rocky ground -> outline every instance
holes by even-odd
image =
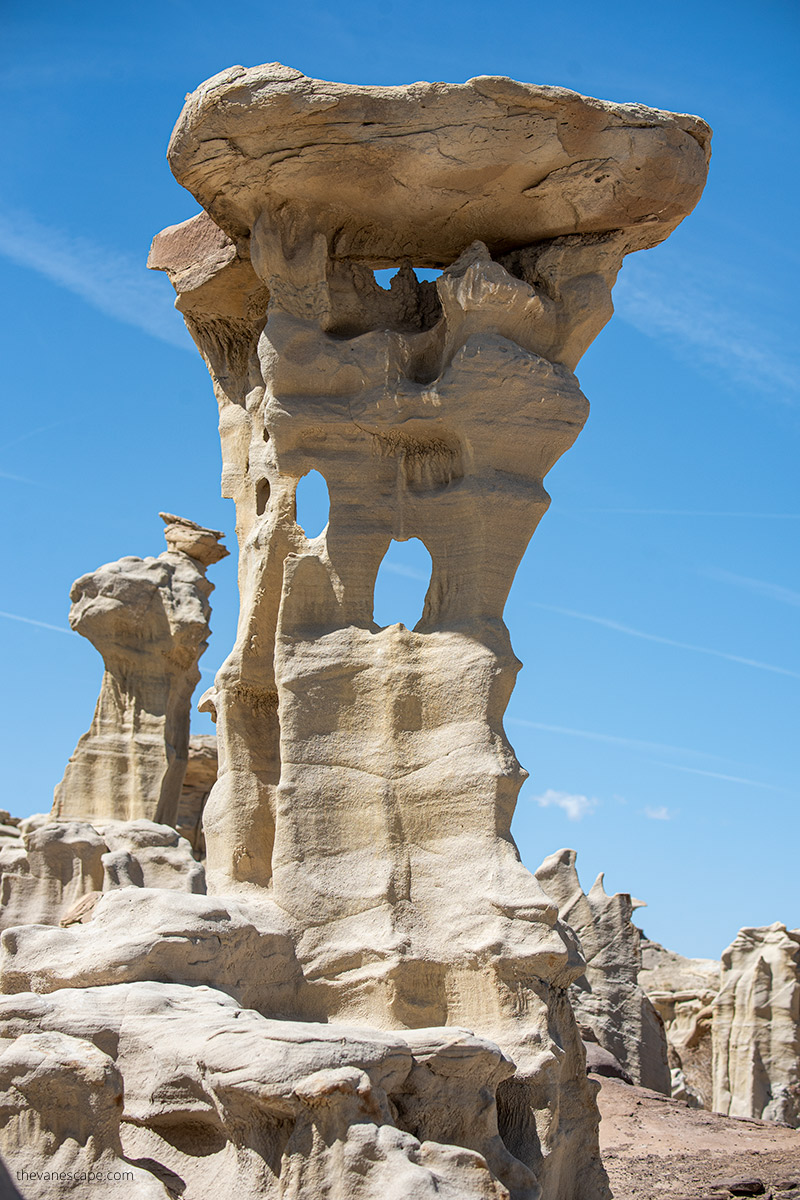
[[[702,1110],[691,1109],[682,1101],[676,1101],[649,1090],[631,1086],[616,1079],[603,1078],[599,1102],[601,1114],[600,1145],[615,1200],[722,1200],[733,1195],[759,1195],[780,1200],[800,1200],[800,1130],[754,1120],[730,1118]]]

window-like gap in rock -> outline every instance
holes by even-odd
[[[390,291],[391,281],[398,272],[399,268],[394,267],[383,269],[375,270],[374,274],[376,281],[383,290]],[[414,268],[414,272],[418,280],[423,281],[434,281],[442,274],[442,270],[423,268]]]
[[[266,509],[269,500],[270,492],[270,485],[267,479],[260,479],[256,486],[256,503],[257,515],[263,515]]]
[[[330,507],[329,491],[324,477],[316,470],[311,470],[298,481],[296,492],[296,520],[309,540],[319,536],[328,524]]]
[[[400,623],[412,630],[422,616],[425,598],[429,587],[432,570],[432,559],[423,542],[416,537],[403,542],[392,541],[379,567],[374,590],[374,621],[382,627]]]

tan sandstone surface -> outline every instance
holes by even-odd
[[[220,409],[224,490],[237,504],[242,609],[238,640],[204,703],[218,721],[220,774],[206,808],[205,827],[211,890],[266,889],[289,921],[308,988],[300,1013],[401,1028],[447,1021],[471,1026],[501,1043],[519,1070],[500,1092],[503,1136],[540,1176],[548,1197],[603,1193],[594,1154],[593,1101],[565,988],[582,965],[552,905],[519,861],[509,827],[523,773],[501,727],[517,666],[502,619],[504,602],[527,542],[549,502],[541,479],[581,430],[588,407],[571,370],[611,314],[610,289],[625,253],[661,241],[699,198],[707,167],[708,129],[701,121],[500,79],[379,89],[326,83],[276,64],[221,73],[189,97],[170,144],[171,168],[209,214],[166,231],[154,242],[150,265],[168,272],[179,294],[177,303],[211,370]],[[433,573],[422,619],[414,630],[376,627],[371,614],[375,576],[391,539],[421,538],[432,556]],[[296,482],[312,468],[323,473],[332,499],[328,528],[310,540],[294,519]],[[399,267],[388,292],[376,285],[374,267]],[[444,268],[436,284],[417,282],[414,265]]]
[[[568,992],[588,966],[574,935],[539,882],[522,865],[509,828],[524,772],[505,735],[502,718],[519,668],[502,613],[520,559],[550,501],[542,479],[579,434],[589,410],[573,368],[612,314],[611,289],[625,253],[659,243],[697,203],[706,177],[710,131],[699,118],[589,99],[565,90],[485,77],[464,83],[375,88],[326,83],[274,64],[222,72],[189,96],[169,147],[170,166],[205,212],[155,238],[149,264],[171,276],[186,323],[209,367],[220,412],[224,494],[236,501],[241,611],[236,643],[201,704],[217,720],[219,773],[203,812],[209,895],[151,885],[107,889],[77,923],[10,927],[0,937],[0,1036],[7,1038],[0,1136],[8,1163],[22,1159],[25,1104],[36,1095],[35,1153],[50,1145],[66,1164],[124,1157],[149,1174],[147,1193],[330,1200],[609,1200],[597,1142],[598,1110]],[[392,539],[424,541],[434,564],[422,618],[414,629],[375,624],[374,578]],[[101,701],[94,733],[112,735],[114,775],[105,799],[133,817],[116,735],[132,726],[108,660],[117,714]],[[326,478],[331,501],[328,527],[311,539],[296,520],[297,482],[314,468]],[[160,596],[173,560],[204,578],[182,526],[161,559],[132,561],[133,600],[155,572]],[[97,1137],[76,1137],[58,1097],[69,1087],[97,1120]],[[109,569],[113,577],[86,584],[123,626],[118,585],[128,568]],[[207,610],[200,601],[183,669],[194,676]],[[376,283],[375,267],[399,268],[388,291]],[[442,269],[435,283],[418,281],[414,266]],[[126,631],[113,629],[111,640],[131,662]],[[165,721],[154,730],[163,772]]]
[[[687,958],[646,939],[642,945],[642,968],[639,973],[639,981],[665,1025],[672,1078],[672,1093],[674,1097],[688,1099],[698,1107],[709,1109],[713,1108],[712,1026],[714,1013],[713,1002],[720,986],[721,963],[715,960]]]
[[[200,677],[198,661],[208,645],[211,583],[206,576],[207,567],[229,553],[218,541],[223,535],[171,514],[163,514],[167,550],[156,558],[124,557],[76,580],[71,589],[70,626],[90,640],[103,657],[105,669],[91,729],[81,737],[54,795],[52,817],[123,820],[140,818],[174,824],[188,757],[191,696]]]
[[[759,1117],[800,1126],[800,929],[790,930],[779,922],[767,927],[742,929],[723,954],[719,991],[713,1003],[713,1107],[717,1111],[743,1117]]]

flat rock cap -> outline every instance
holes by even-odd
[[[421,83],[392,87],[349,85],[315,80],[278,63],[249,68],[233,67],[207,81],[188,97],[167,151],[175,176],[232,239],[246,237],[262,213],[299,241],[316,231],[326,234],[332,255],[380,267],[410,259],[415,266],[443,267],[478,239],[496,254],[562,235],[625,230],[637,248],[661,242],[696,205],[706,180],[711,131],[701,119],[630,104],[611,104],[560,88],[519,83],[503,77],[478,77],[463,84]]]

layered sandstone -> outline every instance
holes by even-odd
[[[639,974],[639,982],[664,1023],[667,1038],[672,1081],[672,1094],[698,1107],[711,1109],[713,1097],[712,1040],[713,1002],[720,986],[721,964],[715,960],[686,958],[654,942],[645,940],[642,945],[642,968]]]
[[[102,893],[128,887],[153,888],[200,893],[205,891],[204,868],[192,855],[190,844],[171,827],[147,821],[91,823],[77,820],[44,821],[23,829],[18,839],[0,848],[0,930],[19,925],[49,926],[88,920]]]
[[[534,1176],[506,1149],[497,1131],[496,1088],[515,1068],[496,1047],[457,1028],[421,1030],[402,1035],[355,1027],[268,1020],[214,989],[154,983],[123,983],[100,988],[62,989],[48,996],[26,993],[0,999],[0,1035],[6,1047],[0,1057],[0,1141],[10,1170],[65,1172],[26,1196],[56,1198],[86,1194],[69,1181],[76,1171],[103,1172],[97,1195],[119,1194],[121,1188],[146,1200],[166,1200],[170,1196],[236,1196],[246,1200],[340,1196],[350,1199],[425,1200],[537,1200]],[[131,1171],[123,1183],[106,1179],[114,1169]]]
[[[606,894],[601,873],[587,894],[582,890],[576,868],[576,851],[565,849],[547,857],[534,874],[558,907],[559,916],[577,935],[585,961],[585,970],[570,988],[570,998],[579,1024],[591,1030],[600,1046],[613,1055],[635,1084],[669,1095],[671,1085],[664,1026],[639,981],[642,958],[642,933],[631,920],[634,910],[644,904],[625,893]]]
[[[498,79],[380,89],[325,83],[276,64],[221,73],[189,97],[169,147],[172,169],[206,212],[158,236],[149,263],[170,273],[185,320],[211,370],[220,409],[224,493],[237,501],[241,606],[238,640],[203,704],[217,719],[220,763],[204,819],[211,891],[269,899],[283,915],[302,973],[296,1017],[356,1021],[397,1029],[460,1023],[496,1040],[518,1067],[497,1093],[504,1144],[538,1175],[547,1200],[606,1195],[596,1153],[596,1110],[566,989],[584,968],[572,938],[538,883],[521,865],[509,828],[523,772],[503,732],[502,719],[518,667],[501,614],[524,549],[549,503],[542,478],[579,433],[589,410],[572,370],[612,312],[610,292],[625,253],[661,242],[698,201],[707,168],[709,130],[700,120]],[[374,624],[372,588],[391,539],[421,538],[432,556],[433,572],[422,618],[415,629]],[[329,526],[311,540],[295,520],[298,479],[314,468],[326,478],[331,501]],[[389,291],[376,284],[374,268],[399,267]],[[436,283],[417,281],[414,265],[443,270]]]
[[[800,930],[791,930],[777,922],[767,927],[742,929],[723,954],[719,991],[713,1003],[713,1110],[733,1116],[762,1118],[800,1127]]]
[[[189,755],[181,791],[176,818],[176,829],[190,844],[195,855],[201,859],[205,854],[205,844],[202,827],[202,818],[206,802],[216,780],[218,771],[218,759],[216,738],[212,735],[191,735],[189,742]]]
[[[91,641],[103,657],[105,669],[91,729],[81,737],[54,795],[53,819],[118,820],[145,819],[174,825],[188,756],[191,696],[200,677],[198,662],[208,643],[210,607],[208,598],[213,586],[206,576],[207,567],[229,553],[219,543],[222,534],[170,514],[162,514],[168,549],[156,558],[124,557],[76,580],[71,590],[70,626]]]

